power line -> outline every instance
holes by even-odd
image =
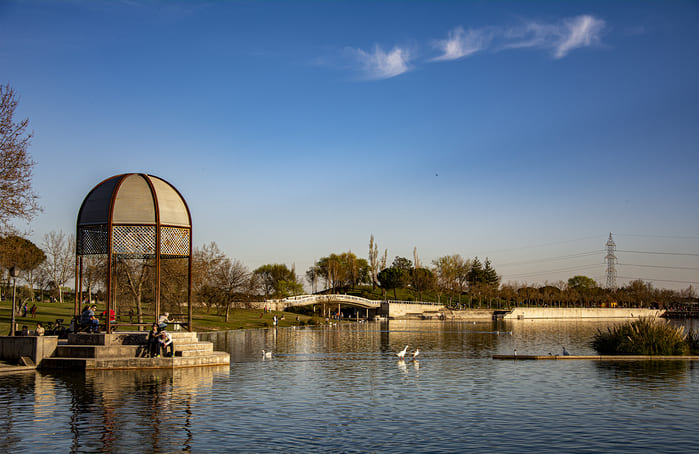
[[[646,254],[662,255],[683,256],[695,256],[699,257],[699,253],[684,253],[662,252],[642,251],[626,250],[617,250],[617,252],[631,253]]]
[[[699,240],[699,237],[695,236],[683,236],[661,235],[647,235],[641,234],[619,233],[615,233],[615,235],[620,236],[638,237],[653,238],[681,239]]]
[[[596,235],[592,236],[578,238],[574,239],[566,240],[555,241],[533,245],[523,246],[518,247],[501,249],[491,250],[491,254],[483,254],[484,256],[488,256],[494,253],[506,252],[525,249],[537,248],[559,244],[571,243],[584,240],[600,238]]]
[[[498,267],[536,263],[553,261],[564,260],[589,256],[601,254],[602,251],[592,251],[586,252],[550,257],[539,259],[524,261],[504,263],[505,264],[499,263],[497,265]]]
[[[535,276],[539,275],[555,273],[564,272],[578,271],[583,269],[598,268],[600,267],[600,264],[592,264],[588,265],[584,265],[566,268],[561,268],[552,270],[548,270],[536,271],[527,273],[503,274],[503,277],[512,278],[522,277],[527,276]]]
[[[618,265],[623,266],[643,267],[650,268],[672,269],[683,270],[699,271],[699,268],[691,267],[676,267],[672,266],[650,265],[632,264],[624,263],[618,263]]]
[[[624,279],[634,280],[655,281],[665,282],[676,283],[691,284],[695,284],[699,285],[699,282],[693,281],[680,281],[676,280],[656,279],[650,279],[635,277],[618,276],[619,278]]]

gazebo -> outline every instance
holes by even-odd
[[[187,259],[187,293],[188,315],[187,329],[191,332],[192,320],[191,283],[192,279],[192,250],[191,217],[187,204],[176,188],[162,178],[140,173],[128,173],[114,176],[103,181],[93,188],[85,198],[80,208],[77,219],[76,246],[75,299],[74,315],[78,318],[83,294],[83,258],[87,256],[106,256],[106,298],[107,314],[116,313],[115,303],[117,283],[115,273],[117,260],[136,259],[149,259],[154,261],[154,295],[155,321],[160,316],[161,290],[161,260],[166,259]],[[108,316],[105,322],[107,334],[112,332]]]

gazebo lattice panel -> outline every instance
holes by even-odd
[[[140,226],[114,226],[112,237],[112,252],[121,256],[154,256],[156,252],[156,226],[138,225]]]
[[[77,255],[103,255],[108,253],[108,230],[107,225],[98,225],[94,226],[82,227],[78,229],[77,248]]]
[[[161,234],[161,248],[160,252],[162,256],[187,257],[190,255],[190,229],[170,227],[161,227],[160,236]]]

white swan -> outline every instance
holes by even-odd
[[[407,344],[404,349],[396,354],[398,357],[398,358],[402,359],[404,358],[406,353],[409,346]]]
[[[265,351],[263,348],[262,353],[264,358],[272,358],[272,352],[270,351]]]
[[[419,352],[420,354],[419,348],[415,348],[417,349],[413,352],[412,357],[413,357],[413,361],[415,361],[417,356],[419,355]]]

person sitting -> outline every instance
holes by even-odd
[[[27,326],[25,325],[21,327],[23,328],[22,329],[20,333],[21,336],[29,336],[29,331]]]
[[[92,315],[89,322],[88,327],[88,332],[95,333],[99,333],[99,319],[94,315]]]
[[[169,317],[169,314],[170,313],[166,312],[160,316],[158,320],[158,326],[160,331],[163,331],[167,326],[167,324],[171,322],[168,317]]]
[[[90,306],[86,305],[81,313],[79,322],[82,329],[88,329],[91,325],[91,319],[94,315],[94,311],[92,311]]]
[[[172,338],[170,334],[166,331],[160,331],[160,348],[162,356],[174,356],[174,346]],[[167,352],[169,348],[169,353]]]
[[[148,343],[148,356],[152,357],[156,357],[159,353],[160,349],[160,342],[159,329],[157,323],[153,323],[152,328],[149,332],[147,341]]]
[[[104,319],[108,319],[111,325],[112,324],[116,322],[115,311],[113,310],[109,310],[105,309],[101,314],[102,315]]]
[[[43,336],[45,332],[45,330],[42,325],[41,323],[37,323],[37,328],[36,326],[35,332],[36,336]]]

